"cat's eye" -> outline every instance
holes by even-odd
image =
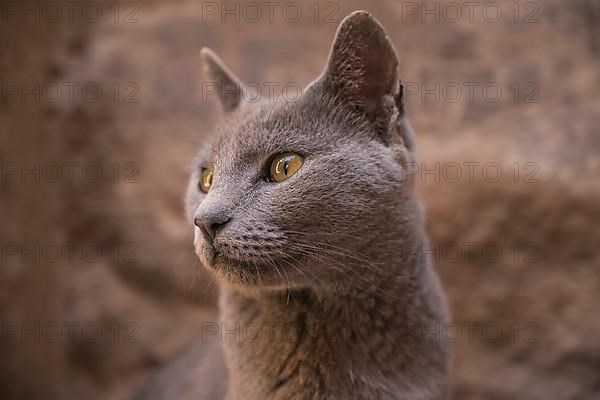
[[[303,163],[303,159],[300,155],[293,153],[284,153],[276,156],[272,161],[270,166],[269,177],[268,177],[270,181],[279,182],[283,181],[287,179],[293,175],[299,170]]]
[[[207,193],[208,193],[212,184],[214,171],[212,167],[203,167],[201,173],[201,175],[199,183],[199,188],[202,192]]]

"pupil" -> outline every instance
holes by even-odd
[[[289,163],[286,161],[284,161],[284,172],[286,176],[288,175]]]

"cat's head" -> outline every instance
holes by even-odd
[[[412,183],[406,173],[406,165],[414,160],[412,132],[404,116],[400,81],[397,75],[398,61],[391,43],[379,23],[366,12],[359,11],[347,16],[338,29],[327,65],[322,75],[304,91],[302,97],[293,102],[244,102],[243,85],[209,49],[202,51],[207,76],[220,88],[225,121],[212,135],[212,139],[201,151],[188,188],[187,203],[189,220],[195,224],[195,249],[203,264],[224,281],[238,286],[280,288],[315,286],[337,286],[359,281],[355,277],[373,273],[392,252],[391,246],[398,246],[406,227],[417,212],[412,194]]]

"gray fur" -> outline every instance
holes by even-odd
[[[271,328],[256,340],[230,337],[203,345],[221,348],[216,354],[194,362],[211,366],[189,369],[180,361],[152,384],[171,398],[248,399],[441,399],[446,397],[449,346],[439,335],[405,335],[409,328],[438,333],[448,318],[445,298],[426,255],[416,249],[426,243],[423,214],[411,180],[406,177],[407,164],[415,160],[412,131],[404,115],[397,69],[398,61],[389,39],[374,18],[361,10],[348,16],[339,28],[326,69],[297,102],[256,103],[224,102],[226,121],[215,133],[214,142],[202,150],[188,190],[187,203],[189,220],[214,216],[230,220],[218,230],[212,245],[195,226],[195,248],[202,262],[220,280],[220,324],[227,329],[252,325]],[[304,163],[298,172],[286,181],[275,183],[262,180],[266,164],[272,155],[290,150],[304,156]],[[175,386],[199,371],[205,372],[191,378],[208,394],[212,386],[227,388],[225,396],[217,389],[204,398],[166,390],[163,386]],[[212,52],[203,51],[210,78],[238,82]],[[197,190],[201,166],[207,163],[215,166],[213,185],[208,195]],[[291,339],[284,331],[292,327],[296,335]],[[222,256],[214,260],[215,248]],[[166,398],[148,394],[145,398]]]

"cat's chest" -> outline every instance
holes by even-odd
[[[221,313],[221,324],[229,333],[224,342],[224,350],[231,375],[229,400],[245,398],[284,399],[327,398],[386,398],[380,390],[385,379],[373,373],[376,369],[367,366],[379,364],[377,360],[369,358],[378,356],[373,350],[373,338],[369,338],[368,326],[372,326],[373,321],[366,321],[357,329],[339,324],[335,319],[305,307],[266,309],[259,304],[245,304],[241,307],[230,307]]]

